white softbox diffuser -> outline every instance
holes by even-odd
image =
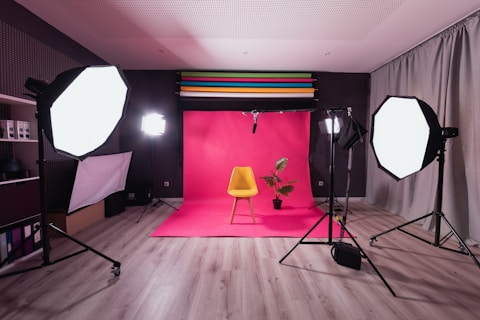
[[[125,189],[126,180],[132,154],[132,152],[126,152],[117,154],[89,157],[82,161],[79,161],[77,169],[68,211],[70,213],[81,208],[95,203],[114,193]]]

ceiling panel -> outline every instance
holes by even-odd
[[[17,2],[97,55],[112,64],[118,64],[125,69],[169,70],[174,69],[215,70],[269,70],[290,71],[295,70],[345,72],[370,72],[380,66],[470,14],[480,9],[480,0],[315,0],[155,0],[49,0],[48,5],[39,0],[17,0]]]

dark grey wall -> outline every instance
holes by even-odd
[[[315,197],[325,197],[329,196],[330,180],[329,168],[330,162],[330,137],[320,132],[319,124],[327,115],[328,108],[338,108],[351,107],[353,116],[362,126],[366,125],[370,86],[370,74],[342,73],[316,73],[318,93],[318,111],[312,114],[311,123],[310,162],[312,192]],[[368,141],[368,133],[364,137],[364,143],[358,143],[353,149],[353,156],[349,197],[361,197],[365,195],[366,170],[366,145]],[[348,152],[335,143],[335,171],[334,190],[335,196],[342,197],[346,195],[347,177]],[[346,122],[347,118],[346,112],[338,112],[338,116],[343,116]],[[320,187],[317,181],[324,181],[324,186]]]
[[[183,186],[182,163],[182,114],[183,110],[251,110],[253,105],[255,109],[279,109],[314,108],[319,109],[311,114],[310,166],[312,181],[312,192],[314,197],[326,197],[329,193],[329,169],[330,153],[328,136],[320,133],[318,122],[322,121],[328,108],[351,106],[356,120],[365,127],[370,79],[369,74],[327,73],[318,72],[313,74],[316,79],[315,85],[318,90],[317,101],[273,101],[213,99],[180,99],[175,93],[178,89],[176,71],[125,71],[132,90],[126,117],[121,128],[121,151],[133,151],[134,153],[128,179],[134,182],[153,181],[153,192],[156,197],[182,197]],[[350,197],[360,197],[365,195],[365,144],[360,144],[355,147],[351,174]],[[141,116],[151,109],[165,115],[168,127],[165,135],[151,139],[142,134],[140,130]],[[348,152],[337,146],[336,161],[335,195],[340,197],[346,194]],[[153,170],[151,163],[150,141],[153,143]],[[319,179],[325,182],[323,187],[318,186]],[[164,186],[165,181],[170,183],[169,187]]]
[[[138,184],[154,182],[152,190],[155,197],[181,197],[183,191],[182,158],[182,118],[181,111],[178,106],[178,99],[175,93],[177,87],[176,82],[176,71],[125,71],[131,90],[126,116],[120,127],[121,132],[120,145],[122,151],[133,151],[132,160],[128,177],[128,183]],[[153,111],[164,115],[167,122],[165,134],[161,136],[150,137],[141,132],[141,119],[143,115]],[[169,187],[164,186],[165,181],[169,181]]]
[[[0,67],[0,93],[25,98],[23,85],[27,77],[32,77],[50,82],[61,72],[74,67],[93,64],[104,64],[104,61],[34,15],[12,0],[2,0],[0,4],[0,48],[1,52]]]

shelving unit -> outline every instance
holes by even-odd
[[[36,102],[29,100],[0,94],[0,104],[4,104],[10,106],[11,120],[19,120],[28,121],[30,124],[30,139],[14,139],[0,138],[0,143],[10,144],[12,147],[12,156],[16,159],[20,160],[24,169],[30,171],[30,177],[21,179],[17,179],[5,181],[0,181],[0,185],[21,182],[38,179],[39,172],[37,163],[38,153],[37,120],[35,117]]]
[[[35,101],[0,94],[0,101],[2,112],[0,119],[5,120],[21,120],[30,122],[30,139],[20,139],[0,138],[0,158],[13,158],[19,160],[23,170],[29,170],[29,176],[25,178],[11,179],[0,182],[0,249],[2,266],[6,256],[10,251],[6,252],[6,248],[10,250],[15,250],[8,259],[7,263],[11,263],[16,259],[27,254],[39,248],[39,233],[34,233],[34,225],[39,224],[40,202],[38,156],[38,145],[39,141],[37,132],[36,105]],[[6,247],[3,242],[11,241]]]

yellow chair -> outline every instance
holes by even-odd
[[[237,204],[238,200],[244,199],[248,201],[252,218],[254,223],[256,223],[253,207],[250,198],[258,194],[258,191],[253,171],[251,167],[247,166],[243,167],[236,166],[233,168],[228,189],[228,194],[234,197],[233,209],[231,215],[230,224],[232,224],[234,217]]]

